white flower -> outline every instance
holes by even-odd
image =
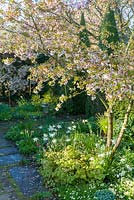
[[[106,154],[106,156],[109,156],[111,153],[111,151],[107,151]]]
[[[52,142],[53,143],[55,144],[57,141],[56,139],[53,139]]]
[[[47,141],[48,140],[48,136],[49,135],[45,134],[43,136],[43,141]]]
[[[87,121],[89,120],[84,120],[83,118],[82,122],[85,123],[89,122]]]
[[[121,175],[117,174],[117,178],[119,178],[119,176]]]
[[[67,130],[66,133],[69,134],[70,132],[70,130]]]
[[[112,144],[115,144],[116,143],[116,139],[113,139],[112,142]]]
[[[132,171],[132,168],[128,165],[126,163],[126,169],[127,167],[128,171]]]
[[[61,109],[61,104],[60,103],[58,104],[57,105],[55,109],[57,111],[59,111],[60,107]]]
[[[49,136],[53,138],[56,134],[55,131],[54,133],[50,133]]]
[[[110,80],[110,76],[107,74],[103,74],[102,79],[106,80]]]
[[[126,174],[125,170],[124,172],[123,170],[119,175],[122,177]]]
[[[124,162],[126,161],[125,158],[120,158],[122,159],[119,161]]]
[[[76,125],[73,125],[72,128],[75,129],[76,129]]]
[[[37,127],[40,129],[41,129],[44,127],[42,126]]]
[[[98,157],[104,157],[105,155],[103,152],[102,154],[98,154]]]
[[[33,138],[33,141],[36,142],[40,139],[37,138]]]
[[[44,137],[43,140],[44,141],[48,141],[48,138]]]
[[[54,129],[54,127],[50,125],[49,126],[48,130],[51,131],[55,130]]]
[[[58,129],[62,128],[62,127],[59,123],[57,126]]]
[[[96,98],[96,96],[91,96],[91,100],[94,101]]]
[[[66,142],[70,142],[72,140],[70,138],[66,138]]]

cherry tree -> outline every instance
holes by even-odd
[[[20,66],[22,67],[18,66],[17,67],[12,64],[9,63],[9,66],[7,63],[5,64],[1,62],[0,65],[0,92],[1,90],[0,96],[3,96],[8,97],[9,104],[11,104],[11,96],[16,95],[16,94],[19,95],[23,93],[24,91],[30,93],[31,87],[31,82],[27,79],[30,67],[31,66],[26,65]]]
[[[74,5],[66,1],[56,0],[41,0],[37,1],[27,0],[10,0],[8,1],[2,0],[0,14],[1,18],[0,24],[1,32],[0,51],[4,53],[7,52],[14,52],[16,56],[26,59],[28,57],[34,62],[36,57],[39,53],[43,53],[51,58],[45,63],[31,68],[32,79],[38,82],[37,90],[41,89],[43,82],[48,81],[52,85],[58,81],[60,85],[67,85],[70,80],[72,81],[72,87],[69,88],[70,94],[69,96],[62,95],[60,98],[56,109],[60,108],[62,103],[68,98],[72,97],[81,91],[85,91],[94,99],[98,95],[107,109],[108,127],[106,149],[115,152],[120,144],[128,121],[129,114],[133,105],[134,93],[133,84],[134,76],[133,43],[134,45],[133,18],[134,20],[132,1],[128,1],[124,0],[120,1],[113,0],[82,1],[78,2]],[[116,102],[125,100],[126,99],[130,100],[125,114],[121,129],[115,144],[112,144],[113,132],[113,108]],[[104,94],[105,98],[100,95],[100,92]],[[126,15],[122,14],[125,9]]]

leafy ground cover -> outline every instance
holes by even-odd
[[[38,99],[37,100],[38,96],[37,97],[32,96],[34,97],[29,101],[25,99],[23,99],[23,98],[19,100],[17,105],[16,107],[12,107],[6,104],[1,103],[0,106],[0,120],[4,120],[21,119],[28,119],[41,118],[43,114],[43,110],[42,106],[41,101],[42,100]],[[36,101],[35,100],[36,97]]]

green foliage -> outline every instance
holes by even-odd
[[[89,96],[86,97],[85,108],[85,113],[87,117],[89,117],[96,116],[98,113],[103,114],[105,112],[105,108],[101,101],[100,100],[98,96],[96,96],[96,99],[92,100],[93,99]],[[105,98],[102,94],[98,94],[103,98]],[[83,99],[80,100],[83,101]]]
[[[8,131],[5,136],[6,138],[15,142],[21,140],[23,137],[24,139],[24,136],[23,131],[27,130],[31,131],[33,127],[34,122],[33,121],[29,121],[27,122],[21,122],[11,127]]]
[[[36,144],[35,143],[32,138],[33,137],[24,137],[24,139],[22,139],[16,143],[18,147],[20,152],[23,154],[29,155],[35,153],[37,150]]]
[[[78,181],[79,180],[91,181],[92,180],[97,180],[99,181],[104,179],[105,177],[105,173],[107,165],[106,157],[105,153],[101,153],[97,150],[95,144],[96,146],[97,141],[101,143],[98,139],[96,135],[93,134],[89,135],[76,133],[72,135],[71,134],[69,143],[68,145],[65,139],[64,148],[62,144],[61,149],[57,148],[56,145],[60,146],[59,145],[59,143],[55,144],[54,143],[54,148],[51,147],[51,148],[44,152],[44,156],[41,162],[43,167],[42,173],[45,179],[47,177],[48,179],[53,178],[57,182],[67,184],[67,183],[71,184]],[[99,151],[103,151],[100,146]],[[61,142],[62,142],[63,145],[63,139]]]
[[[25,99],[22,98],[19,102],[18,100],[18,105],[14,110],[13,114],[13,118],[23,119],[36,118],[40,118],[42,115],[41,98],[40,100],[39,96],[33,96],[30,102],[30,99],[29,101]]]
[[[6,104],[1,104],[0,102],[0,120],[10,120],[12,117],[12,111],[11,107]]]
[[[85,44],[86,47],[90,47],[91,44],[90,43],[88,31],[86,28],[86,24],[84,14],[83,12],[81,15],[81,18],[80,25],[84,27],[82,31],[81,30],[79,34],[80,40],[83,44]]]
[[[122,178],[121,183],[120,182],[119,188],[120,192],[124,193],[125,197],[129,200],[132,200],[134,197],[134,179],[130,178]]]
[[[104,115],[98,115],[97,118],[97,122],[100,129],[100,133],[105,135],[106,136],[107,135],[108,125],[108,120],[106,116]]]
[[[35,107],[37,111],[41,111],[42,109],[41,104],[42,106],[43,100],[44,99],[40,98],[40,96],[36,94],[37,95],[32,95],[31,100],[32,101],[30,101],[33,106],[35,106]]]
[[[122,192],[120,187],[121,183],[124,178],[127,179],[132,179],[133,181],[134,176],[134,172],[133,168],[134,164],[134,153],[130,149],[124,148],[120,148],[120,150],[115,156],[113,160],[108,169],[106,179],[105,177],[105,182],[110,184],[111,182],[111,189],[112,187],[118,197],[120,196],[120,195],[124,197],[125,200],[125,194],[122,189]]]
[[[97,187],[94,182],[86,184],[84,182],[80,182],[74,185],[67,185],[65,186],[61,184],[62,185],[58,185],[57,192],[58,192],[58,196],[60,199],[69,200],[93,200],[94,194],[96,190]]]
[[[40,64],[46,62],[49,58],[50,57],[42,53],[41,53],[37,56],[36,61],[39,65]]]
[[[54,93],[55,92],[51,89],[48,90],[48,91],[43,94],[42,98],[43,104],[48,104],[48,108],[47,108],[49,112],[50,113],[51,113],[55,112],[55,108],[57,103],[58,103],[58,95]]]
[[[98,133],[99,127],[98,125],[95,117],[91,117],[88,119],[83,120],[85,119],[81,120],[80,120],[75,123],[77,127],[76,126],[76,130],[80,133]]]
[[[41,109],[41,101],[39,97],[40,96],[32,96],[32,97],[31,101],[26,100],[28,99],[23,99],[23,98],[18,101],[18,107],[20,110],[24,110],[28,112],[41,111],[42,107]]]
[[[121,128],[124,118],[127,108],[128,104],[128,100],[124,100],[126,101],[122,101],[116,102],[116,103],[114,107],[115,121],[116,122],[114,128],[115,133],[118,134]],[[133,139],[134,133],[134,112],[133,107],[130,113],[126,129],[125,130],[124,136],[123,139],[123,143],[122,145],[126,146],[132,150],[134,149],[134,143]]]
[[[54,118],[48,116],[42,126],[38,124],[34,125],[35,121],[23,122],[13,126],[7,133],[7,137],[16,142],[20,151],[21,152],[27,155],[34,154],[36,157],[39,164],[41,164],[41,172],[45,181],[52,186],[54,186],[55,191],[58,195],[59,199],[70,200],[76,199],[79,200],[90,200],[104,198],[112,198],[107,194],[103,193],[96,197],[97,191],[108,190],[112,190],[119,200],[123,199],[126,200],[132,199],[133,191],[131,188],[133,185],[134,169],[133,171],[134,161],[134,155],[132,151],[132,136],[129,132],[129,138],[126,131],[123,143],[120,147],[118,154],[115,155],[113,162],[109,165],[109,154],[105,150],[104,140],[93,133],[98,133],[98,123],[94,117],[93,117],[88,120],[79,120],[60,122]],[[45,197],[39,194],[33,198],[38,199],[48,198],[50,197]],[[127,190],[124,189],[125,185],[123,183],[124,179],[128,184]],[[132,126],[133,118],[131,120],[130,127]]]
[[[45,192],[39,192],[34,195],[29,199],[32,200],[45,200],[43,199],[48,198],[52,197],[52,193],[48,191],[43,191]]]
[[[6,136],[6,138],[15,142],[16,142],[17,147],[18,147],[20,152],[24,154],[32,154],[36,152],[38,148],[37,144],[34,140],[33,138],[38,136],[39,136],[39,133],[32,129],[34,129],[33,121],[28,121],[30,122],[22,122],[16,125],[11,127],[7,133]]]
[[[106,14],[105,15],[101,25],[100,32],[99,45],[102,50],[106,50],[108,53],[108,54],[112,53],[112,50],[113,52],[111,45],[110,47],[107,45],[111,44],[110,45],[116,44],[119,40],[119,36],[116,24],[115,15],[113,10],[109,7],[109,8]]]
[[[114,114],[116,119],[123,119],[124,117],[128,106],[129,100],[125,99],[127,100],[121,101],[117,101],[115,105],[114,106]],[[134,118],[134,111],[132,107],[132,110],[130,114],[130,118]]]
[[[98,200],[115,200],[115,196],[112,191],[105,189],[104,190],[100,190],[96,191],[95,195],[95,199]]]

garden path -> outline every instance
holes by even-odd
[[[18,149],[10,142],[6,140],[4,136],[9,127],[13,124],[12,123],[4,122],[0,122],[0,200],[29,200],[31,196],[37,193],[38,192],[44,191],[44,190],[40,175],[39,175],[35,166],[31,164],[28,159],[23,156],[19,154]]]

